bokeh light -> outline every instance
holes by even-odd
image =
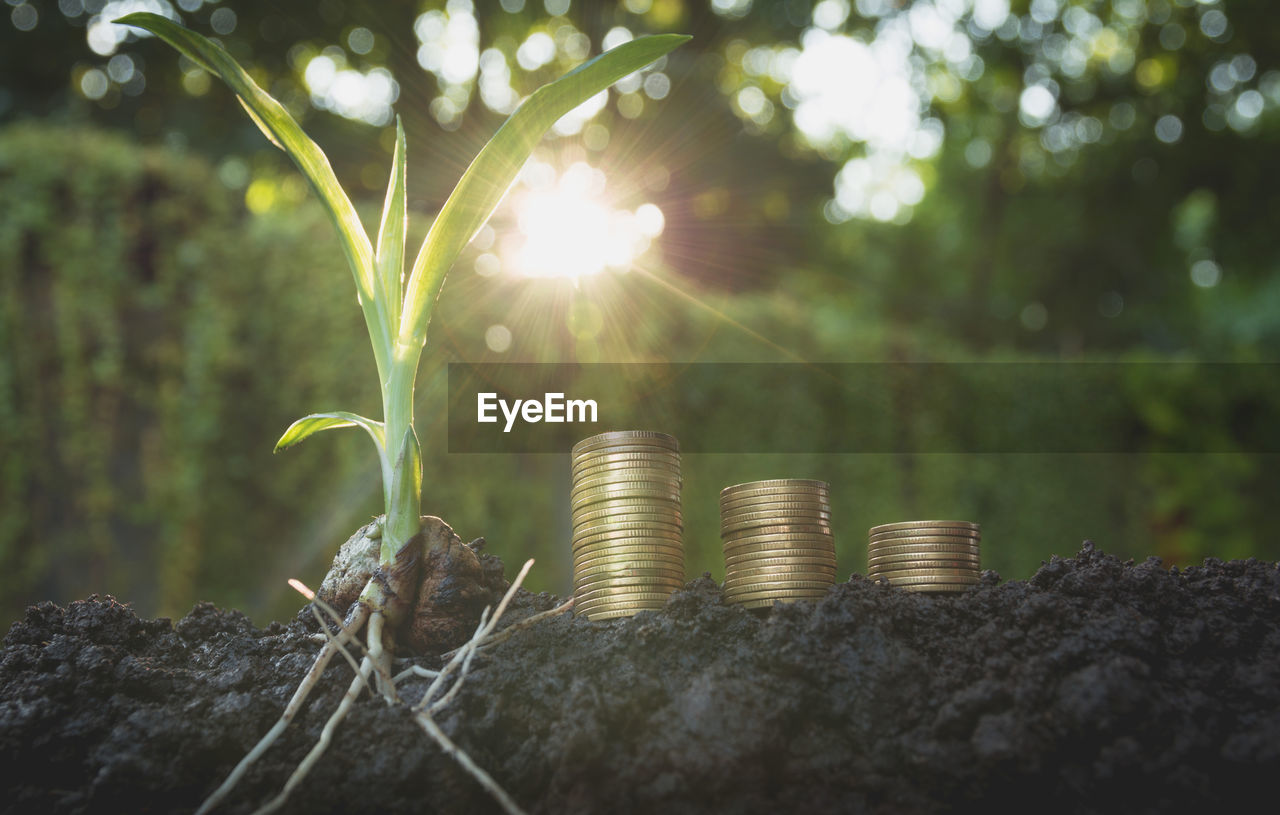
[[[625,271],[650,249],[652,243],[664,230],[665,218],[659,206],[645,202],[633,210],[615,207],[608,199],[605,172],[584,162],[574,162],[559,173],[551,164],[534,159],[525,167],[509,204],[519,228],[502,239],[499,255],[483,254],[476,261],[476,271],[484,276],[493,274],[499,256],[502,267],[513,274],[526,277],[577,279],[607,271]]]

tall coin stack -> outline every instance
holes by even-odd
[[[682,534],[680,454],[677,440],[667,434],[645,431],[623,431],[600,434],[580,441],[572,449],[572,479],[571,502],[575,612],[594,620],[631,616],[642,610],[662,608],[671,593],[683,587],[685,579]]]
[[[933,520],[895,523],[872,527],[869,531],[868,578],[886,577],[890,584],[918,592],[959,592],[980,582],[980,548],[981,530],[979,524],[962,521]]]
[[[834,583],[836,568],[834,540],[830,524],[829,484],[821,481],[801,479],[776,479],[745,483],[724,488],[720,494],[721,534],[726,566],[726,573],[723,590],[726,601],[752,608],[771,606],[776,602],[821,598]]]

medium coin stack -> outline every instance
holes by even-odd
[[[869,531],[868,576],[872,579],[884,577],[893,585],[915,592],[960,592],[980,582],[980,524],[962,521],[931,520],[895,523],[872,527]]]
[[[585,439],[573,446],[571,505],[575,612],[594,620],[631,616],[642,610],[662,608],[671,593],[683,587],[685,578],[682,533],[680,454],[677,440],[667,434],[645,431],[609,432]]]
[[[752,608],[771,606],[776,602],[821,598],[834,583],[836,568],[834,541],[830,524],[829,484],[821,481],[801,479],[776,479],[745,483],[724,488],[720,493],[721,534],[726,566],[726,573],[723,590],[726,601]]]

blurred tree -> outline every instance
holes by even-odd
[[[1271,360],[1280,342],[1280,249],[1270,233],[1280,210],[1280,21],[1264,2],[1180,0],[678,0],[439,2],[124,0],[6,0],[0,20],[0,125],[33,118],[114,128],[169,151],[146,153],[164,183],[138,180],[138,155],[98,136],[52,144],[41,170],[41,131],[12,130],[5,193],[7,283],[35,301],[5,300],[15,344],[43,301],[28,287],[47,272],[92,295],[86,304],[67,296],[61,316],[85,327],[48,323],[46,357],[12,356],[8,413],[21,419],[4,439],[6,482],[0,537],[11,544],[58,516],[54,485],[71,481],[87,542],[145,533],[116,525],[127,473],[113,473],[112,391],[85,383],[127,375],[118,351],[150,324],[168,368],[151,368],[142,404],[164,404],[166,444],[200,451],[143,504],[163,518],[164,540],[198,524],[210,551],[244,551],[218,519],[236,513],[264,482],[283,478],[252,524],[295,522],[349,493],[353,503],[278,561],[320,563],[341,532],[367,514],[358,485],[364,463],[345,448],[302,452],[266,476],[231,453],[261,454],[282,422],[360,388],[326,367],[366,347],[337,329],[314,354],[303,343],[312,327],[357,321],[342,272],[325,273],[326,244],[292,170],[208,75],[108,21],[144,6],[216,35],[294,112],[329,154],[342,181],[376,201],[387,176],[392,111],[407,119],[413,217],[432,214],[472,155],[524,93],[588,55],[633,34],[677,30],[695,34],[695,42],[567,118],[450,280],[423,382],[423,411],[442,409],[442,365],[452,357],[470,360],[854,360],[1167,358]],[[1022,575],[1064,538],[1044,534],[1041,517],[1069,538],[1109,529],[1114,549],[1192,559],[1208,552],[1262,552],[1272,458],[1154,456],[1138,461],[875,458],[710,462],[701,489],[790,466],[840,479],[857,525],[915,512],[978,514],[1015,547],[994,556],[997,567]],[[564,561],[546,534],[566,521],[536,485],[564,478],[551,461],[442,456],[430,464],[453,474],[432,498],[456,523]],[[179,305],[136,324],[135,241],[156,223],[155,250],[177,271],[182,241],[204,249],[193,268],[237,271],[201,284],[177,272],[165,289]],[[1201,408],[1183,397],[1149,394],[1151,428],[1230,421],[1239,399]],[[245,597],[219,557],[196,558],[186,581],[234,604],[269,602]],[[267,297],[302,279],[324,281],[288,318],[265,317]],[[715,565],[714,521],[691,509],[692,566]],[[66,598],[90,583],[51,578],[50,553],[1,556],[46,559],[16,568]],[[64,426],[69,458],[46,472],[35,447]],[[83,203],[70,225],[54,221],[68,195]],[[510,484],[523,498],[463,484],[467,481]],[[324,489],[292,467],[330,469]],[[232,406],[279,411],[248,422]],[[277,360],[251,372],[240,353]],[[199,285],[217,305],[196,313]],[[858,550],[856,535],[841,545],[846,564]],[[70,265],[105,246],[98,265]],[[34,442],[14,429],[44,422]],[[797,394],[787,410],[814,410]]]

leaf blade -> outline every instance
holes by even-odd
[[[390,325],[398,325],[401,304],[403,268],[406,237],[406,147],[404,130],[399,115],[396,120],[396,140],[393,154],[391,171],[380,225],[375,259],[383,295],[389,307]]]
[[[689,36],[671,34],[641,37],[607,51],[535,91],[504,123],[471,163],[434,221],[416,259],[409,280],[399,327],[401,342],[411,339],[416,344],[424,340],[431,309],[448,269],[502,199],[543,134],[565,114],[615,82],[640,69],[689,40]]]
[[[324,430],[351,427],[360,427],[368,432],[381,451],[385,447],[383,423],[353,413],[341,411],[311,414],[293,422],[277,442],[273,452],[279,452],[294,446],[309,437]]]
[[[284,107],[262,89],[222,47],[205,37],[163,16],[137,11],[113,22],[143,29],[155,35],[202,67],[218,76],[235,92],[251,118],[267,137],[292,159],[323,203],[340,236],[343,249],[354,276],[381,374],[390,355],[392,328],[384,307],[377,299],[373,251],[368,236],[350,200],[340,185],[325,154],[305,133]]]

